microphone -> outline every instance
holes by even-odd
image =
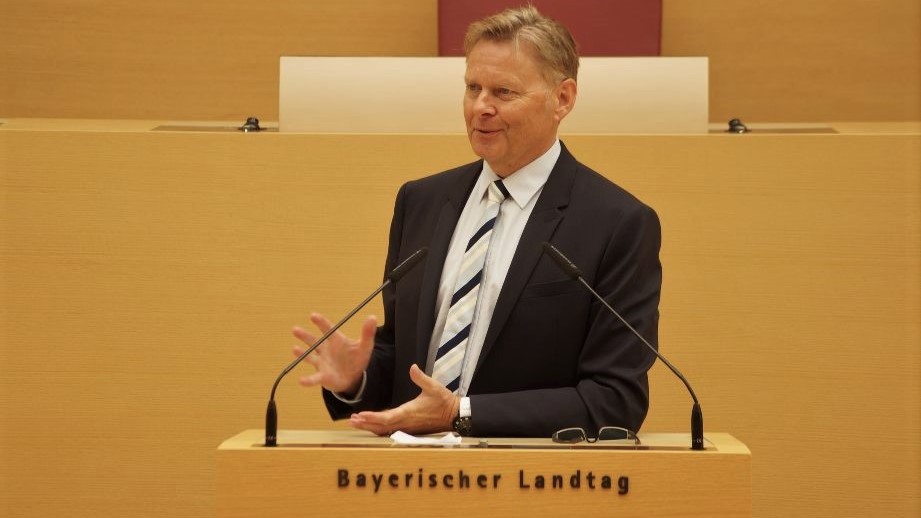
[[[271,391],[266,414],[265,447],[273,447],[277,445],[277,413],[275,401],[275,394],[278,386],[283,377],[287,374],[359,311],[387,286],[398,281],[419,263],[427,255],[428,249],[423,247],[411,255],[397,266],[386,276],[386,280],[364,300],[299,356],[279,374],[274,383]]]
[[[637,331],[585,281],[579,268],[558,249],[548,242],[542,242],[543,249],[569,277],[576,279],[659,358],[684,384],[689,392],[694,402],[691,415],[691,450],[704,450],[703,437],[703,421],[702,412],[697,397],[686,378],[652,345]]]

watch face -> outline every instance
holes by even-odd
[[[464,436],[469,436],[472,431],[472,419],[469,417],[456,417],[453,422],[453,428],[459,435]]]

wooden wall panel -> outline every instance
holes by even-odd
[[[249,115],[277,121],[278,57],[284,55],[383,56],[434,56],[438,53],[437,0],[344,0],[335,2],[315,0],[244,3],[225,0],[142,2],[123,0],[28,1],[0,0],[0,32],[6,37],[0,51],[0,117],[34,117],[149,118],[187,120],[241,120]],[[921,121],[921,5],[915,0],[824,0],[771,2],[723,0],[664,0],[662,6],[662,56],[709,56],[711,61],[711,122],[740,117],[747,121]]]
[[[289,329],[314,309],[340,316],[379,282],[393,197],[401,182],[471,159],[465,137],[147,132],[134,120],[118,132],[118,124],[55,124],[13,120],[0,128],[0,513],[6,517],[213,516],[214,450],[222,440],[244,429],[261,427],[270,384],[290,357]],[[753,453],[754,516],[762,517],[918,516],[921,481],[921,183],[921,135],[916,127],[902,134],[853,128],[864,134],[651,136],[570,136],[565,141],[575,154],[657,208],[664,226],[661,350],[690,377],[702,401],[707,431],[728,431],[746,443]],[[686,430],[691,404],[681,385],[659,364],[652,371],[652,406],[645,432]],[[316,391],[301,390],[294,380],[304,367],[283,383],[278,399],[282,428],[331,427]]]
[[[921,120],[921,3],[916,0],[889,0],[878,2],[859,0],[759,1],[711,0],[664,0],[662,56],[708,56],[710,60],[710,120],[724,122],[732,118],[741,118],[746,121],[902,121]]]
[[[0,116],[34,117],[239,120],[254,114],[265,120],[277,120],[278,58],[284,55],[341,55],[396,56],[437,54],[437,24],[435,0],[396,0],[384,2],[373,0],[283,0],[268,2],[242,2],[227,0],[141,2],[125,0],[28,1],[0,0],[0,30],[5,40],[0,52]]]

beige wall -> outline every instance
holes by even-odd
[[[921,120],[921,3],[916,0],[790,0],[768,1],[744,0],[663,0],[662,54],[672,56],[707,55],[710,59],[710,120],[725,122],[734,117],[749,121],[814,121]]]
[[[0,515],[11,518],[57,516],[212,517],[217,444],[245,428],[261,428],[271,382],[290,357],[290,326],[304,323],[310,309],[340,316],[379,282],[393,197],[401,182],[472,158],[464,136],[390,136],[150,132],[151,122],[10,121],[0,129]],[[731,432],[753,451],[753,501],[755,517],[919,516],[921,475],[921,128],[916,125],[850,128],[839,134],[567,137],[573,153],[656,207],[662,220],[665,281],[661,309],[661,350],[690,377],[702,402],[707,430]],[[652,371],[652,409],[644,431],[687,430],[691,403],[681,385],[659,364]],[[282,428],[323,428],[331,426],[315,391],[303,391],[294,380],[304,367],[281,385],[278,400]]]
[[[232,0],[134,2],[130,1],[78,0],[69,2],[0,0],[0,32],[5,40],[0,52],[0,116],[207,120],[237,120],[253,114],[265,120],[277,120],[279,56],[287,55],[361,55],[378,56],[433,55],[437,53],[437,13],[435,0],[275,0],[268,2],[243,2]]]
[[[0,31],[5,37],[0,51],[0,117],[68,117],[201,120],[239,120],[254,114],[265,120],[277,120],[278,58],[283,55],[361,55],[428,56],[437,54],[437,0],[341,0],[285,0],[249,3],[223,0],[200,2],[112,2],[81,0],[68,2],[0,0]],[[710,120],[723,121],[736,116],[748,121],[921,120],[921,4],[915,0],[824,0],[767,2],[751,0],[663,0],[663,56],[710,56],[711,70]]]

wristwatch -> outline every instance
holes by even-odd
[[[453,430],[461,436],[472,436],[472,417],[462,417],[459,415],[454,418],[452,425]]]

